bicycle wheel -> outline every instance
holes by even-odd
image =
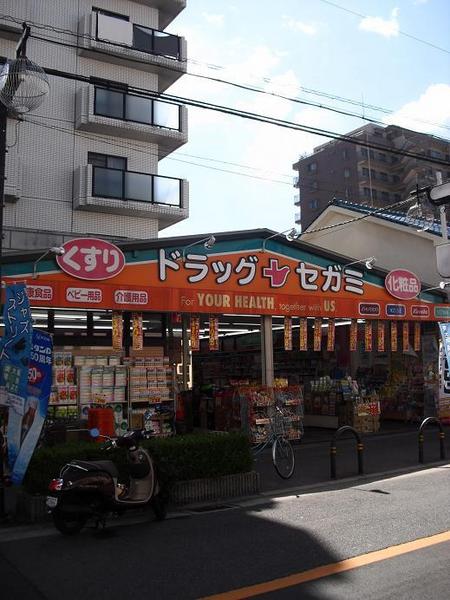
[[[295,458],[293,449],[291,443],[286,439],[282,437],[277,437],[274,441],[272,448],[272,458],[274,466],[279,476],[285,479],[289,479],[293,474],[295,466]]]

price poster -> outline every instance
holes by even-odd
[[[133,350],[143,350],[143,324],[142,313],[138,313],[132,312],[132,344]]]
[[[299,347],[300,351],[307,351],[308,347],[308,336],[307,319],[305,318],[300,318],[299,325]]]
[[[315,318],[314,323],[314,351],[320,351],[321,349],[322,331],[322,319],[320,318]]]
[[[292,317],[288,316],[285,316],[284,321],[284,347],[285,351],[291,351],[293,347],[292,340]]]
[[[367,352],[371,352],[373,347],[373,332],[372,321],[366,320],[365,325],[365,351]]]
[[[209,348],[211,351],[215,351],[219,350],[219,321],[218,316],[214,315],[210,315],[209,320]]]
[[[200,341],[199,337],[200,329],[200,320],[198,316],[191,316],[190,321],[190,326],[191,348],[192,351],[199,351],[200,347]]]
[[[112,314],[112,346],[114,350],[121,350],[123,345],[123,324],[122,313],[114,311]]]
[[[378,352],[385,352],[385,329],[386,331],[385,322],[383,321],[378,321],[377,324],[377,348]]]
[[[421,348],[421,323],[417,321],[414,324],[414,351],[419,352]]]
[[[402,334],[403,340],[403,350],[404,352],[408,351],[409,347],[409,322],[405,321],[402,325],[403,325],[402,331],[403,335]]]
[[[358,324],[356,319],[352,319],[350,325],[350,351],[355,351],[357,350],[358,328]]]
[[[391,321],[391,326],[390,330],[391,338],[391,351],[396,352],[398,349],[398,333],[397,322],[393,321]]]
[[[327,350],[330,351],[334,351],[335,347],[335,320],[333,319],[329,319],[328,322],[328,329],[327,346]]]

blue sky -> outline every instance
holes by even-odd
[[[450,0],[444,0],[310,0],[246,0],[226,2],[222,0],[188,0],[187,7],[167,30],[186,37],[188,45],[188,71],[261,88],[267,91],[318,103],[448,138],[450,133]],[[190,219],[162,231],[163,236],[182,235],[267,227],[281,232],[294,225],[294,196],[292,163],[328,139],[195,108],[189,108],[189,142],[161,163],[159,173],[188,179],[190,184]],[[358,128],[366,122],[360,118],[342,116],[323,109],[307,106],[186,75],[167,92],[342,133]],[[342,97],[393,111],[389,113],[372,110],[333,99],[322,94]],[[238,172],[245,175],[232,174],[219,169]]]

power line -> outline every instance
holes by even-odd
[[[450,55],[450,51],[445,48],[440,47],[433,43],[403,31],[399,29],[398,32],[401,35],[409,38],[413,40],[426,45],[443,52]],[[363,14],[353,10],[349,9],[329,0],[319,0],[322,2],[345,12],[353,15],[363,19],[368,18],[368,15]]]

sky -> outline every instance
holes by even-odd
[[[166,31],[185,37],[188,45],[188,72],[204,77],[185,75],[166,92],[343,134],[366,124],[362,117],[373,118],[450,139],[450,0],[444,0],[261,0],[187,0],[187,6]],[[161,236],[200,234],[259,228],[286,231],[295,225],[294,189],[292,164],[329,139],[308,133],[256,122],[208,110],[189,107],[189,142],[159,163],[160,174],[188,179],[189,183],[190,217],[184,221],[162,231]],[[348,117],[322,108],[279,98],[273,93],[356,114]],[[205,76],[258,88],[268,93],[257,93],[226,84],[207,80]]]

